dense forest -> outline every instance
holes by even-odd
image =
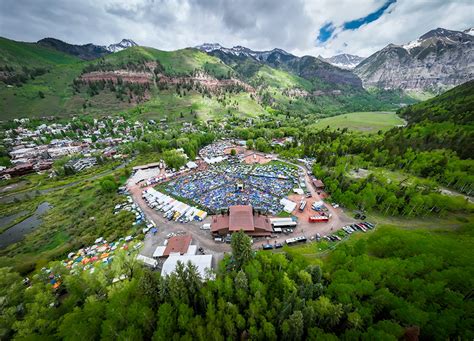
[[[65,287],[59,292],[54,292],[48,282],[47,275],[41,272],[33,277],[31,286],[27,291],[19,275],[3,267],[0,278],[0,294],[3,298],[0,329],[2,337],[78,340],[113,339],[139,340],[144,339],[165,340],[177,339],[194,340],[255,339],[259,340],[346,339],[398,340],[403,337],[419,337],[424,340],[444,340],[450,338],[470,339],[474,337],[474,307],[471,299],[474,274],[472,263],[472,234],[465,231],[452,232],[444,231],[403,230],[388,227],[379,229],[369,236],[343,244],[324,261],[311,264],[301,256],[293,253],[252,253],[249,239],[241,232],[234,235],[232,241],[233,253],[221,262],[215,279],[203,282],[193,265],[182,264],[173,275],[165,278],[140,266],[129,257],[117,259],[112,268],[100,268],[93,275],[86,271],[71,275],[59,264],[52,266],[52,272],[61,275]],[[111,284],[111,279],[125,274],[127,279]]]

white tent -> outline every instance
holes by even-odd
[[[158,263],[155,259],[141,255],[138,255],[136,259],[141,262],[145,264],[146,265],[150,266],[154,268],[156,268],[156,267]]]
[[[292,213],[295,209],[297,205],[296,203],[292,201],[285,198],[283,198],[280,200],[280,204],[284,206],[284,211],[288,213]]]
[[[164,263],[162,269],[161,275],[166,276],[170,274],[175,271],[178,262],[182,262],[185,266],[189,262],[190,262],[197,267],[197,270],[202,278],[206,278],[207,277],[206,273],[206,269],[212,269],[212,255],[176,255],[170,256]]]
[[[155,250],[153,254],[153,258],[159,258],[159,257],[163,256],[163,254],[166,248],[166,246],[158,246]]]
[[[198,167],[198,166],[195,162],[191,161],[190,161],[188,162],[187,162],[186,166],[190,169],[194,169]]]

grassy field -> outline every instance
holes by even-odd
[[[318,121],[313,125],[316,128],[325,128],[328,126],[333,129],[341,128],[340,129],[346,128],[350,130],[371,133],[387,130],[395,126],[404,124],[404,121],[393,112],[355,112],[351,113],[336,116],[325,118]]]
[[[287,72],[272,68],[267,66],[263,66],[259,70],[254,77],[253,82],[257,83],[263,83],[267,85],[272,88],[278,89],[293,88],[297,88],[309,90],[312,88],[312,84],[308,80]]]
[[[318,242],[315,241],[295,246],[284,246],[284,248],[274,252],[284,252],[294,257],[302,257],[313,264],[321,264],[324,259],[329,253],[329,251],[334,250],[346,244],[354,245],[358,240],[362,239],[366,240],[376,233],[380,235],[384,231],[388,229],[399,229],[406,232],[408,237],[409,231],[426,235],[455,238],[458,233],[463,233],[463,238],[467,238],[470,234],[472,238],[472,217],[460,216],[444,218],[436,218],[422,219],[424,218],[413,219],[397,217],[390,217],[379,215],[370,215],[367,220],[377,224],[377,228],[366,233],[358,232],[352,234],[344,237],[340,234],[339,235],[343,240],[339,242],[329,242],[325,240]]]
[[[227,94],[226,103],[219,102],[215,96],[208,98],[197,92],[190,92],[181,97],[172,90],[165,90],[156,95],[149,101],[142,105],[142,115],[148,119],[160,119],[167,118],[169,123],[181,121],[193,121],[195,113],[200,120],[217,119],[222,118],[229,114],[235,114],[241,116],[253,117],[266,112],[255,100],[251,99],[249,94],[245,93],[233,94],[231,95]]]

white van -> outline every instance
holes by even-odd
[[[202,230],[210,230],[211,228],[211,224],[207,223],[205,224],[204,224],[199,228]]]

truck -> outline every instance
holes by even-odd
[[[328,216],[320,215],[316,215],[314,216],[310,216],[308,219],[308,220],[310,223],[327,222],[329,221],[329,217]]]

